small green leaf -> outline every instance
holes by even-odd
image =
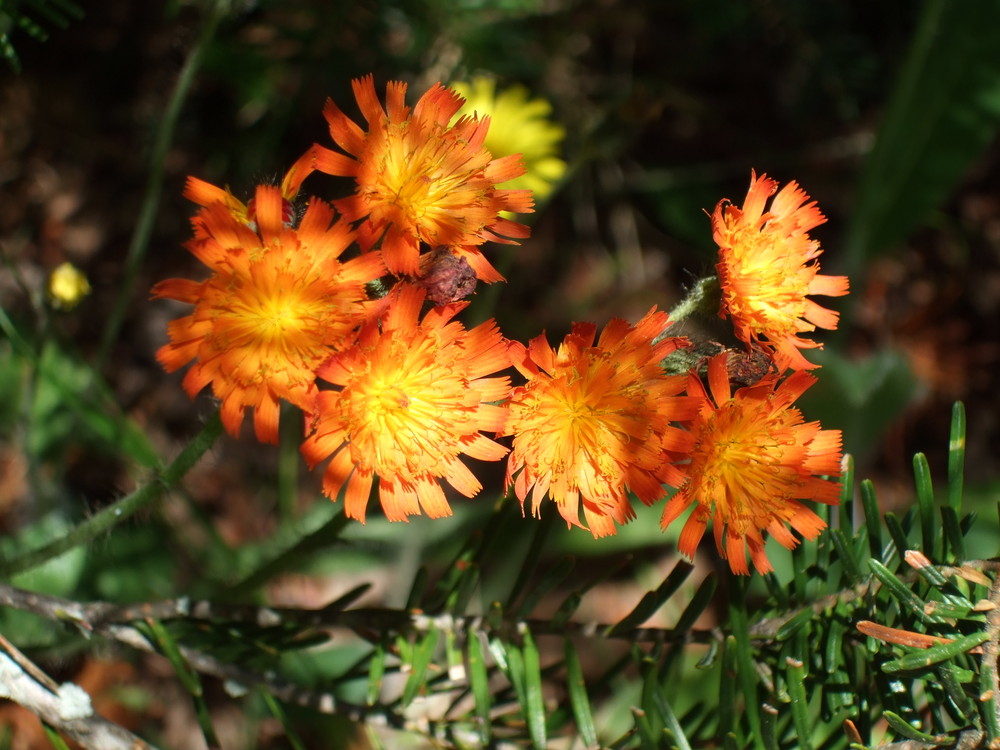
[[[881,669],[888,674],[925,669],[933,665],[955,657],[985,642],[989,637],[989,632],[980,632],[957,638],[949,643],[945,643],[925,649],[920,649],[903,657],[883,664]]]
[[[654,591],[647,592],[632,611],[617,623],[607,628],[605,632],[605,637],[610,637],[623,632],[627,632],[639,626],[647,620],[672,596],[694,569],[693,565],[680,559],[676,564],[662,584]]]
[[[874,484],[867,479],[861,482],[860,488],[866,524],[868,530],[869,550],[871,558],[882,559],[883,552],[881,517],[879,511]]]
[[[266,690],[259,691],[272,714],[277,718],[285,732],[286,738],[294,750],[305,750],[305,746],[299,738],[292,725],[289,721],[286,713],[280,703]]]
[[[675,747],[679,750],[692,750],[685,733],[669,703],[659,683],[658,674],[656,668],[650,667],[647,671],[645,681],[645,687],[648,692],[653,709],[658,716],[665,729],[669,731],[673,738]]]
[[[913,458],[914,477],[917,495],[922,539],[922,550],[930,559],[939,559],[940,553],[940,539],[937,534],[936,524],[937,516],[934,506],[934,493],[930,470],[925,453],[916,453]]]
[[[837,559],[841,564],[848,581],[855,582],[861,578],[861,573],[853,553],[853,546],[847,538],[843,530],[839,528],[830,531],[830,539],[837,553]]]
[[[375,647],[369,663],[368,678],[368,683],[366,697],[367,705],[372,706],[376,705],[379,701],[381,695],[382,683],[386,667],[386,651],[383,643],[378,643]]]
[[[738,685],[745,703],[745,714],[749,722],[750,733],[758,750],[764,750],[761,737],[757,676],[749,634],[749,621],[746,609],[746,582],[738,578],[732,584],[729,610],[730,616],[730,628],[734,638],[737,672],[735,681]]]
[[[401,700],[403,706],[408,706],[421,690],[425,688],[427,680],[427,672],[432,660],[438,643],[439,633],[438,629],[431,629],[421,641],[415,644],[411,666],[412,670],[406,682]]]
[[[811,738],[812,734],[812,723],[809,716],[809,699],[805,688],[806,670],[804,662],[787,656],[786,661],[786,681],[790,698],[790,705],[793,723],[796,730],[799,750],[812,750]]]
[[[661,750],[662,746],[652,728],[648,717],[645,712],[636,707],[632,707],[633,718],[639,735],[642,750]]]
[[[940,509],[945,539],[950,550],[950,555],[946,549],[942,561],[950,561],[956,564],[960,564],[966,560],[965,540],[961,530],[959,517],[953,507],[945,506]]]
[[[788,620],[780,627],[775,635],[776,640],[780,642],[788,639],[801,629],[809,624],[813,617],[812,609],[807,607],[801,610]]]
[[[490,712],[492,704],[488,672],[485,659],[483,636],[479,633],[471,633],[468,639],[467,654],[470,683],[475,703],[475,710],[480,737],[484,746],[489,744],[491,740],[491,727]]]
[[[844,454],[842,460],[841,495],[839,507],[839,528],[843,530],[846,535],[854,531],[854,457],[850,454]]]
[[[883,717],[892,729],[899,735],[908,739],[931,743],[935,745],[939,744],[939,738],[921,731],[913,726],[908,722],[897,714],[891,711],[887,710],[883,713]]]
[[[564,646],[565,663],[567,674],[567,686],[572,708],[576,721],[578,731],[586,747],[593,748],[598,745],[597,736],[589,698],[587,692],[581,664],[574,643],[567,637]]]
[[[824,644],[824,667],[827,674],[834,674],[839,670],[844,661],[844,657],[842,649],[843,643],[843,637],[847,630],[847,626],[837,618],[830,621],[826,640]]]
[[[958,517],[961,513],[964,484],[964,469],[966,442],[966,417],[964,404],[960,401],[953,405],[948,462],[948,506]]]
[[[529,629],[525,627],[522,634],[523,638],[525,693],[525,703],[523,707],[532,739],[537,750],[545,750],[547,743],[546,719],[541,679],[540,656],[536,645]]]
[[[997,666],[995,661],[991,664],[986,659],[979,674],[980,680],[979,684],[980,698],[978,702],[980,715],[988,737],[991,744],[1000,739],[1000,711],[998,711],[998,701],[1000,697],[996,693],[994,682],[997,678]]]
[[[405,607],[407,611],[421,609],[421,603],[426,592],[427,583],[429,579],[429,571],[425,565],[418,567],[412,583],[410,589]]]
[[[887,512],[884,516],[885,524],[889,534],[893,541],[893,546],[887,549],[884,557],[880,559],[886,564],[897,557],[902,557],[906,550],[912,546],[909,541],[907,531],[896,515],[891,512]],[[912,516],[912,511],[907,516],[908,521]]]
[[[705,578],[680,616],[673,628],[675,632],[685,632],[691,629],[696,621],[710,604],[717,587],[717,577],[709,573]]]
[[[876,559],[870,559],[869,566],[874,576],[883,583],[887,591],[901,603],[924,620],[936,622],[943,622],[941,618],[929,616],[925,613],[925,602],[921,599],[894,574]]]

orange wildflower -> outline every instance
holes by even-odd
[[[230,190],[221,188],[189,175],[183,196],[200,206],[207,207],[217,203],[222,203],[229,209],[236,219],[256,229],[256,210],[254,198],[245,204],[233,195]],[[315,170],[315,148],[311,148],[300,157],[287,172],[280,186],[282,202],[282,215],[284,223],[291,225],[295,219],[293,202],[305,178]]]
[[[196,235],[185,246],[214,272],[203,282],[173,278],[153,287],[152,298],[168,298],[195,305],[192,314],[172,322],[168,328],[170,342],[158,350],[157,358],[169,373],[197,359],[183,380],[183,387],[192,398],[210,383],[215,397],[221,400],[221,418],[229,434],[238,436],[246,407],[253,407],[256,436],[263,442],[277,443],[280,398],[310,413],[316,404],[315,371],[320,364],[346,343],[361,321],[366,283],[385,271],[378,254],[371,254],[342,263],[337,259],[353,240],[354,232],[343,219],[332,225],[334,214],[332,207],[316,198],[310,202],[297,229],[285,224],[282,194],[277,186],[259,186],[256,191],[255,230],[234,212],[229,201],[217,201],[202,209],[194,220]]]
[[[810,238],[807,232],[826,221],[815,201],[807,203],[808,196],[795,182],[791,182],[775,195],[768,211],[763,212],[768,198],[776,192],[778,184],[775,180],[752,173],[750,188],[743,209],[737,208],[726,200],[720,201],[712,216],[713,237],[720,249],[717,267],[722,293],[720,316],[732,318],[737,337],[748,344],[765,342],[774,351],[779,370],[814,368],[802,355],[800,349],[822,347],[818,342],[797,337],[816,328],[836,329],[839,315],[809,299],[807,295],[841,296],[848,293],[848,277],[820,275],[816,259],[822,252],[819,242]]]
[[[679,551],[692,558],[711,517],[718,553],[728,560],[733,573],[749,574],[745,551],[748,547],[755,569],[762,574],[773,569],[764,550],[764,531],[789,550],[799,543],[787,527],[791,527],[811,541],[826,525],[823,520],[799,501],[808,500],[833,505],[839,503],[839,482],[822,476],[840,476],[841,431],[821,429],[819,422],[804,423],[800,410],[790,405],[817,380],[805,371],[796,371],[779,384],[777,375],[769,375],[756,384],[732,392],[724,353],[709,360],[708,377],[711,399],[696,374],[689,375],[688,393],[700,399],[700,414],[688,424],[694,445],[678,457],[683,460],[676,467],[686,479],[664,509],[660,524],[664,529],[694,503],[695,507],[680,534]]]
[[[533,515],[538,515],[542,498],[550,496],[569,525],[584,526],[580,521],[581,506],[586,526],[596,538],[611,534],[635,515],[626,496],[629,490],[648,505],[664,496],[663,483],[680,477],[666,459],[664,450],[681,448],[685,435],[669,422],[695,416],[695,401],[675,395],[683,391],[685,376],[667,376],[658,364],[665,356],[688,342],[676,337],[652,343],[669,325],[668,314],[652,309],[635,327],[618,318],[608,322],[595,346],[596,325],[576,323],[556,353],[542,335],[532,340],[527,348],[516,342],[511,344],[513,364],[529,382],[514,389],[509,404],[510,418],[505,432],[514,436],[506,474],[506,489],[512,486],[523,507],[530,491]]]
[[[358,240],[364,252],[381,242],[381,250],[389,272],[418,276],[421,245],[431,248],[445,246],[466,259],[481,280],[490,282],[504,280],[477,248],[486,241],[516,244],[517,239],[528,237],[528,227],[499,216],[501,211],[529,212],[533,209],[530,191],[497,189],[496,185],[524,174],[519,154],[496,159],[483,146],[490,118],[463,117],[448,125],[464,101],[459,95],[438,83],[422,96],[412,111],[405,104],[406,83],[390,82],[387,87],[386,110],[380,105],[371,75],[351,82],[360,110],[369,127],[365,132],[329,100],[324,111],[333,139],[349,156],[315,145],[316,169],[332,175],[354,177],[357,185],[355,194],[334,204],[351,221],[363,220],[358,229]]]
[[[311,467],[333,455],[322,480],[324,492],[334,500],[345,486],[345,513],[364,522],[371,487],[377,474],[381,506],[389,520],[403,520],[422,511],[433,518],[452,514],[439,479],[443,479],[465,497],[473,497],[481,490],[481,484],[459,458],[463,454],[479,460],[498,461],[508,450],[480,433],[501,431],[507,410],[492,403],[506,399],[511,388],[508,376],[491,377],[510,366],[505,341],[492,320],[468,331],[452,317],[466,306],[466,302],[434,307],[418,321],[425,291],[409,284],[402,284],[378,325],[374,321],[363,326],[355,345],[331,358],[319,371],[319,376],[340,388],[320,391],[315,430],[302,445],[302,452]]]

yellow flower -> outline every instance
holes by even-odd
[[[402,520],[422,512],[433,518],[452,514],[439,480],[443,479],[465,497],[474,497],[482,485],[460,459],[463,454],[480,460],[497,461],[506,455],[507,449],[484,436],[483,432],[495,433],[503,428],[507,411],[494,403],[507,397],[511,388],[508,376],[491,377],[510,366],[505,342],[492,320],[468,331],[453,318],[467,303],[458,303],[434,307],[419,321],[424,290],[409,284],[400,284],[380,324],[366,323],[353,347],[337,354],[319,370],[319,376],[339,388],[319,392],[315,430],[301,448],[310,467],[332,456],[323,481],[324,492],[334,500],[345,486],[345,513],[364,523],[369,494],[377,474],[380,502],[388,520]]]
[[[664,509],[660,525],[665,528],[694,503],[695,507],[680,534],[679,551],[691,558],[711,518],[717,549],[736,574],[749,574],[745,548],[759,574],[773,570],[764,550],[765,531],[786,548],[798,545],[788,525],[811,541],[826,526],[823,520],[799,501],[805,500],[834,505],[839,503],[839,483],[832,478],[840,475],[841,439],[840,430],[822,430],[818,422],[804,423],[801,412],[791,404],[817,380],[807,372],[797,370],[782,382],[772,373],[754,385],[731,392],[726,353],[709,360],[708,375],[711,399],[696,374],[689,375],[688,393],[700,401],[699,415],[687,425],[693,442],[689,449],[678,451],[676,468],[686,479]]]
[[[71,310],[86,296],[92,291],[86,276],[70,262],[64,262],[54,269],[49,278],[48,290],[50,298],[54,307],[63,310]]]
[[[363,252],[379,244],[388,270],[396,274],[419,275],[419,253],[444,246],[466,259],[481,280],[490,282],[504,280],[477,248],[488,241],[512,244],[529,234],[527,227],[500,216],[500,211],[529,212],[533,203],[529,191],[499,189],[495,187],[524,173],[524,168],[516,155],[494,159],[483,145],[489,125],[489,118],[463,118],[449,125],[462,102],[458,95],[438,83],[423,95],[412,110],[405,105],[406,83],[389,82],[386,109],[379,103],[371,75],[351,82],[360,108],[368,126],[367,132],[345,116],[331,100],[324,111],[333,139],[349,156],[315,145],[315,168],[327,174],[354,177],[357,186],[355,194],[334,204],[351,221],[363,220],[358,229],[358,240]]]
[[[353,232],[345,220],[333,224],[333,208],[316,198],[310,202],[297,229],[286,224],[282,194],[277,186],[261,186],[256,189],[254,227],[249,226],[228,201],[213,202],[201,210],[195,220],[195,236],[185,247],[212,269],[213,275],[203,282],[172,278],[154,286],[152,298],[168,298],[195,305],[192,313],[169,324],[170,342],[158,351],[157,358],[169,373],[197,359],[184,378],[183,387],[192,398],[208,384],[221,403],[221,419],[230,435],[238,436],[246,408],[253,407],[256,436],[263,442],[277,443],[280,398],[310,413],[315,408],[317,367],[353,336],[364,315],[365,284],[385,271],[377,253],[341,263],[338,258],[354,239]]]
[[[564,175],[567,164],[559,155],[559,146],[565,135],[565,128],[551,121],[552,106],[547,100],[539,98],[531,99],[528,90],[522,86],[511,86],[497,94],[495,81],[487,77],[476,77],[469,83],[453,83],[449,86],[466,100],[458,114],[463,116],[476,114],[490,117],[490,125],[484,145],[495,158],[519,153],[526,168],[525,174],[505,184],[509,189],[530,189],[536,199],[543,199],[551,193],[554,183]]]
[[[515,389],[509,403],[510,417],[505,433],[513,435],[513,449],[508,462],[506,481],[523,505],[530,491],[533,515],[538,515],[541,502],[548,494],[568,524],[580,526],[581,505],[586,526],[596,538],[617,532],[615,526],[635,517],[626,494],[630,491],[648,505],[664,496],[662,484],[679,476],[670,465],[664,450],[681,448],[685,435],[670,422],[694,417],[694,401],[678,396],[686,382],[683,376],[667,376],[658,364],[667,354],[688,343],[682,338],[665,338],[654,345],[652,341],[670,325],[666,314],[653,309],[634,327],[619,318],[608,322],[595,346],[596,326],[577,322],[556,353],[541,335],[531,341],[528,347],[512,342],[512,363],[529,382]]]
[[[732,318],[737,337],[748,344],[762,343],[774,352],[774,358],[780,372],[790,367],[797,370],[817,367],[802,356],[800,349],[822,347],[819,343],[798,337],[798,333],[811,332],[816,328],[835,329],[839,315],[807,299],[807,295],[841,296],[848,293],[848,277],[820,275],[817,258],[822,252],[819,242],[810,238],[807,232],[825,221],[815,202],[806,203],[808,195],[793,181],[775,195],[768,211],[763,212],[768,198],[776,192],[779,183],[763,175],[759,178],[753,172],[745,206],[741,209],[724,200],[719,202],[712,216],[713,236],[720,249],[717,267],[722,293],[720,316]]]

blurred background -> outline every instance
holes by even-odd
[[[108,398],[162,456],[174,455],[213,407],[204,394],[192,403],[153,358],[180,306],[148,301],[148,288],[165,277],[204,278],[204,269],[184,248],[193,207],[181,197],[189,174],[249,196],[256,182],[277,180],[311,142],[331,143],[321,111],[327,96],[359,120],[349,80],[373,72],[379,93],[390,79],[409,82],[409,104],[431,85],[492,75],[500,89],[517,83],[552,104],[552,119],[566,131],[560,148],[567,172],[530,218],[532,237],[519,246],[486,248],[509,282],[478,293],[469,319],[494,316],[507,336],[525,341],[545,330],[554,343],[576,321],[635,320],[654,305],[670,310],[696,280],[712,272],[715,255],[708,214],[723,197],[742,204],[752,171],[801,184],[829,219],[812,234],[823,243],[822,271],[850,275],[851,295],[819,302],[842,313],[840,331],[814,335],[825,344],[818,384],[802,402],[805,414],[843,432],[861,476],[875,479],[883,509],[906,508],[912,496],[912,454],[925,451],[935,478],[945,474],[951,404],[960,398],[968,408],[967,502],[991,511],[997,497],[1000,406],[995,396],[1000,354],[1000,19],[998,3],[895,0],[717,0],[267,0],[233,3],[212,28],[211,11],[193,2],[22,3],[1,1],[0,28],[18,58],[0,62],[0,304],[19,331],[67,382],[90,382],[95,361]],[[247,433],[241,440],[224,439],[186,482],[189,496],[84,555],[60,585],[75,597],[138,601],[188,591],[212,593],[238,557],[248,570],[283,524],[321,503],[316,480],[288,452],[257,444]],[[25,384],[25,363],[3,338],[0,346],[0,531],[12,535],[57,508],[67,523],[133,490],[140,478],[133,451],[101,430],[101,416],[72,414],[44,378]],[[493,510],[489,489],[447,521],[351,526],[349,549],[313,561],[269,586],[270,602],[319,607],[360,580],[376,581],[370,600],[403,605],[415,562],[441,560]],[[599,569],[605,557],[635,556],[622,585],[591,604],[607,620],[662,577],[663,558],[674,550],[650,516],[601,543],[555,524],[550,549],[555,556],[572,551]],[[40,315],[39,303],[49,272],[67,260],[85,272],[93,291],[72,311]],[[175,86],[206,28],[208,37],[158,175],[151,156]],[[151,185],[161,190],[146,254],[131,288],[123,278],[130,243]],[[70,649],[59,663],[70,677],[87,668],[108,685],[137,666],[113,659],[98,669]],[[123,295],[123,326],[101,355],[107,320]],[[171,725],[169,700],[157,710],[180,748],[184,718]],[[680,334],[716,337],[710,324],[684,323]],[[989,520],[980,554],[995,555],[995,521]],[[516,573],[499,567],[493,584],[499,592]],[[27,18],[48,34],[44,41],[17,18]],[[28,387],[34,388],[30,416],[21,413]],[[253,741],[271,747],[262,729]]]

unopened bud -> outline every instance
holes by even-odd
[[[426,269],[419,279],[419,283],[427,290],[427,298],[439,306],[460,300],[470,295],[475,289],[477,281],[474,271],[464,257],[456,256],[443,246],[434,250],[426,259]]]

